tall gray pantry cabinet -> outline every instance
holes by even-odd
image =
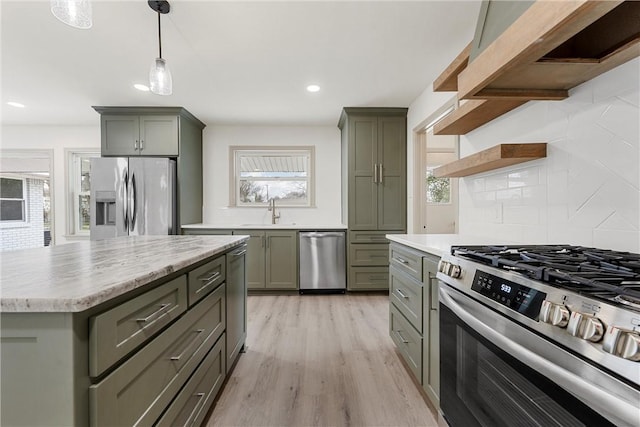
[[[206,125],[182,107],[139,107],[93,106],[100,115],[101,127],[101,156],[106,157],[129,157],[144,156],[177,158],[177,221],[178,227],[185,224],[200,223],[202,219],[202,131]]]
[[[348,275],[347,286],[349,290],[388,290],[388,243],[385,237],[387,233],[406,233],[406,108],[344,108],[338,124],[341,131],[342,157],[342,220],[348,225]]]

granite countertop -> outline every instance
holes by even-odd
[[[497,241],[495,239],[471,235],[459,234],[387,234],[386,237],[391,241],[405,245],[421,251],[426,252],[441,257],[442,255],[450,253],[451,246],[462,245],[483,245],[504,244],[515,243],[503,240]]]
[[[122,237],[98,241],[86,241],[41,248],[3,252],[0,257],[0,312],[81,312],[211,256],[221,253],[247,240],[248,236],[195,236],[140,236]]]
[[[346,230],[347,226],[343,224],[326,224],[316,225],[291,223],[275,224],[223,224],[225,225],[215,224],[200,223],[198,224],[191,224],[180,226],[184,229],[211,229],[234,230],[240,230],[244,229],[248,230],[263,229],[277,229],[300,230]]]

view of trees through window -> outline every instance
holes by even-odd
[[[260,151],[242,150],[237,150],[235,166],[236,186],[236,198],[238,206],[267,205],[270,199],[280,201],[280,206],[309,206],[311,198],[310,192],[311,150],[264,150]]]
[[[451,202],[450,196],[451,192],[451,183],[450,178],[439,178],[433,175],[433,171],[436,167],[427,167],[426,185],[426,199],[427,203],[443,204]]]

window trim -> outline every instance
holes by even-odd
[[[101,156],[100,149],[80,148],[78,149],[65,149],[66,167],[65,180],[66,198],[65,203],[66,215],[66,237],[74,237],[89,238],[90,230],[83,230],[79,229],[78,205],[77,196],[81,193],[80,188],[80,181],[77,179],[80,175],[80,160],[83,158],[96,158]]]
[[[1,178],[8,179],[22,182],[22,198],[4,198],[0,197],[0,200],[18,200],[22,201],[22,219],[16,220],[1,220],[0,218],[0,223],[6,226],[18,226],[29,223],[29,219],[28,215],[29,211],[28,207],[28,192],[27,179],[23,177],[17,176],[11,176],[14,174],[2,174]]]
[[[307,184],[308,200],[308,204],[292,204],[278,203],[278,207],[295,208],[315,208],[315,146],[229,146],[229,206],[239,208],[266,208],[269,203],[258,203],[249,205],[238,203],[239,179],[237,171],[237,167],[239,159],[238,155],[244,153],[266,154],[271,153],[277,153],[281,154],[308,153],[309,157],[309,167],[308,176],[306,180]]]

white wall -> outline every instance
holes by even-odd
[[[308,208],[279,208],[280,218],[279,223],[294,223],[298,225],[333,225],[340,224],[340,179],[340,132],[336,126],[310,127],[257,126],[218,126],[214,125],[205,127],[203,138],[203,197],[204,201],[203,222],[215,225],[246,224],[270,224],[270,212],[265,208],[241,208],[229,207],[229,146],[315,146],[316,194],[316,207]]]
[[[460,233],[477,235],[524,243],[564,243],[640,252],[640,59],[635,59],[570,91],[570,97],[563,101],[545,101],[531,102],[459,138],[462,157],[501,143],[512,142],[548,142],[547,158],[460,179]],[[440,102],[428,89],[410,106],[409,130],[438,106]]]
[[[100,127],[96,126],[2,126],[0,149],[25,150],[53,150],[52,196],[53,214],[52,236],[55,244],[63,244],[78,238],[66,235],[66,198],[65,177],[67,168],[65,154],[65,149],[95,149],[100,152]]]

